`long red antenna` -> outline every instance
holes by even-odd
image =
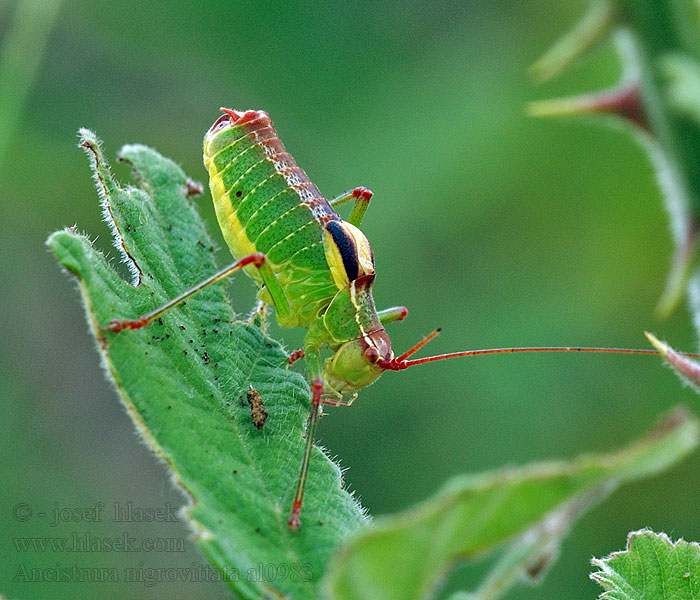
[[[452,358],[504,353],[543,352],[586,352],[654,355],[660,354],[657,350],[647,349],[614,348],[604,347],[526,347],[482,349],[442,354],[419,359],[404,360],[433,339],[439,334],[440,329],[436,329],[408,351],[397,358],[390,360],[379,361],[377,364],[381,367],[388,370],[402,370],[420,364]],[[700,354],[690,353],[678,353],[682,356],[700,358]]]
[[[441,332],[441,328],[438,328],[403,354],[394,360],[399,361],[404,361],[405,359],[413,354],[433,339]]]

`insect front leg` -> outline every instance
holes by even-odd
[[[306,441],[297,488],[293,503],[290,517],[287,523],[292,531],[297,531],[301,524],[300,518],[311,453],[313,448],[313,438],[320,411],[321,401],[323,392],[322,367],[319,349],[313,346],[305,346],[304,351],[311,383],[312,399],[309,419],[306,434]]]
[[[349,218],[348,222],[357,227],[359,227],[366,211],[369,205],[370,200],[373,194],[369,189],[362,187],[357,187],[337,197],[330,201],[330,205],[334,208],[352,200],[355,202],[353,209]]]

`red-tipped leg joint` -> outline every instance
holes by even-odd
[[[290,354],[288,359],[288,363],[290,366],[292,365],[298,360],[304,357],[305,356],[305,352],[303,348],[295,351]]]
[[[323,383],[320,379],[315,379],[312,383],[312,405],[317,406],[320,404],[321,398],[323,391]]]
[[[352,190],[352,196],[357,199],[362,198],[369,201],[373,195],[372,191],[364,187],[360,186]]]
[[[141,318],[134,320],[114,320],[106,327],[103,329],[117,333],[126,330],[133,330],[138,329],[148,324],[148,320],[145,318]]]
[[[265,260],[264,254],[260,253],[255,253],[245,257],[240,260],[239,265],[240,267],[244,267],[250,264],[254,264],[256,267],[260,267],[264,264]]]
[[[292,532],[296,532],[299,528],[301,524],[300,517],[302,502],[295,500],[293,504],[291,515],[287,522],[288,525],[292,531]]]

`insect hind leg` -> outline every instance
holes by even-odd
[[[222,280],[249,265],[253,265],[259,269],[264,282],[270,288],[268,282],[275,287],[275,294],[271,296],[275,302],[281,305],[274,304],[279,314],[289,314],[289,308],[284,295],[271,269],[262,253],[255,253],[244,257],[221,270],[153,311],[133,320],[113,320],[104,328],[115,333],[128,329],[138,329],[147,325],[160,317],[165,313],[208,286]]]

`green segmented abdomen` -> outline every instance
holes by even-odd
[[[278,137],[267,114],[261,111],[249,111],[243,114],[225,110],[227,114],[215,123],[205,137],[204,159],[211,177],[210,184],[219,223],[227,243],[236,258],[258,251],[264,253],[280,282],[297,321],[286,325],[307,325],[337,292],[326,258],[323,245],[324,223],[338,217],[315,186],[287,152]],[[257,271],[246,269],[252,277],[261,284]]]

